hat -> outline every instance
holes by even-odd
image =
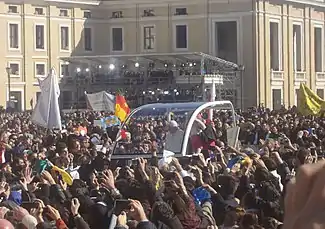
[[[27,214],[29,215],[24,216],[22,220],[23,225],[28,229],[35,229],[38,223],[35,217],[32,217],[34,216]]]
[[[172,120],[173,121],[170,121],[169,125],[170,123],[170,127],[174,127],[174,128],[178,127],[178,123],[176,121]]]

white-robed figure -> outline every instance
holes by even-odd
[[[175,153],[180,153],[181,151],[183,138],[184,136],[184,131],[180,129],[177,122],[173,120],[169,122],[169,132],[166,134],[165,149]]]

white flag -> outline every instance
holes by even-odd
[[[59,104],[58,100],[60,95],[60,91],[58,82],[56,74],[54,69],[52,68],[49,73],[47,77],[43,80],[39,80],[40,90],[41,88],[41,93],[39,97],[36,105],[32,115],[32,122],[39,125],[49,129],[58,128],[56,129],[61,129],[61,120]]]

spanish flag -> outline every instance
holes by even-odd
[[[304,84],[300,84],[300,87],[298,95],[298,102],[297,107],[299,112],[303,115],[310,115],[319,116],[323,113],[325,106],[325,101],[322,99],[317,95],[309,88]]]
[[[130,109],[126,101],[124,96],[118,95],[116,95],[115,112],[115,116],[116,116],[121,120],[119,121],[124,122],[130,112]]]

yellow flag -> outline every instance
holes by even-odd
[[[309,115],[320,116],[324,110],[325,106],[325,101],[318,96],[309,88],[304,84],[301,83],[298,95],[298,102],[297,107],[299,112],[304,115]]]
[[[72,185],[73,181],[73,179],[69,173],[68,173],[64,170],[56,166],[54,166],[53,165],[52,170],[58,172],[61,176],[63,181],[69,185],[70,186]]]

